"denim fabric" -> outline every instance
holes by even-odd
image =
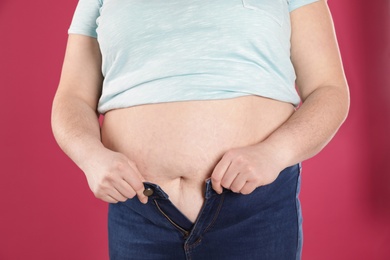
[[[148,204],[144,205],[136,199],[127,200],[126,202],[109,205],[109,246],[110,260],[138,259],[191,259],[195,260],[216,259],[230,260],[241,259],[287,260],[300,259],[302,246],[302,217],[298,196],[300,188],[300,163],[282,171],[273,183],[258,188],[252,193],[248,195],[237,194],[226,189],[219,195],[212,188],[210,179],[206,182],[205,201],[197,220],[194,224],[186,218],[170,201],[167,194],[157,185],[152,183],[145,183],[145,188],[152,189],[153,193],[149,198]]]

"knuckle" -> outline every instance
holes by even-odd
[[[238,193],[240,191],[237,187],[233,186],[230,187],[231,191],[232,191],[236,193]]]
[[[232,188],[231,191],[235,193],[239,193],[240,191],[234,188]]]
[[[127,189],[126,192],[125,196],[129,198],[131,198],[135,196],[136,195],[136,191],[133,190],[135,189],[130,188],[132,189]]]
[[[95,189],[92,190],[94,195],[98,198],[101,199],[108,193],[106,192],[108,188],[106,186],[102,185],[98,185]]]
[[[224,157],[230,158],[235,157],[236,152],[234,151],[236,150],[228,150],[224,155]]]
[[[132,185],[133,189],[137,192],[143,192],[144,188],[145,188],[142,182],[140,181],[138,181]]]
[[[97,192],[93,192],[93,193],[95,197],[95,198],[102,199],[103,199],[103,194],[101,194],[98,190]]]
[[[136,194],[135,192],[132,192],[130,193],[126,196],[130,199],[134,198]]]
[[[117,160],[119,161],[115,161],[113,167],[116,170],[121,171],[125,170],[126,166],[127,166],[125,162],[122,160]]]
[[[124,197],[122,198],[120,198],[119,200],[120,202],[124,202],[128,199]]]
[[[211,182],[215,184],[219,182],[220,180],[220,178],[215,175],[212,175],[211,178]]]
[[[241,155],[237,155],[239,156],[235,157],[235,163],[239,164],[240,165],[246,164],[247,162],[247,158],[246,160],[245,156]]]
[[[259,176],[256,174],[252,172],[248,172],[250,173],[247,173],[247,181],[250,182],[258,182]]]
[[[123,170],[127,168],[129,164],[129,163],[123,155],[120,155],[113,158],[109,167],[113,170]]]
[[[104,175],[102,179],[101,179],[98,184],[97,182],[98,188],[99,189],[103,189],[107,186],[111,184],[113,182],[114,178],[112,174],[107,174],[105,175]]]
[[[245,185],[240,191],[241,194],[246,195],[250,194],[252,192],[250,187],[247,186],[249,185]]]
[[[248,174],[253,175],[255,174],[255,170],[253,166],[249,164],[247,165],[246,165],[244,169],[245,169],[245,170]]]
[[[111,183],[115,178],[115,173],[112,171],[107,171],[104,175],[102,179],[100,180],[99,185],[100,186],[102,186],[106,184],[107,183]]]
[[[222,180],[220,184],[222,186],[229,189],[230,187],[227,182],[228,181]]]
[[[252,191],[251,191],[247,189],[243,189],[242,191],[241,189],[241,194],[245,195],[249,195]]]

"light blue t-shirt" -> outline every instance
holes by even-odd
[[[68,34],[84,34],[98,39],[102,56],[102,71],[104,78],[102,94],[98,106],[98,111],[103,114],[110,110],[144,104],[179,101],[224,99],[250,95],[257,95],[298,105],[300,100],[295,88],[295,72],[290,59],[290,38],[291,34],[290,13],[294,9],[319,0],[140,0],[79,0]]]

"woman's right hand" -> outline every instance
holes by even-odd
[[[137,195],[141,202],[146,203],[148,198],[143,194],[144,189],[143,178],[135,164],[124,155],[107,149],[101,142],[101,135],[97,112],[97,106],[101,93],[104,78],[101,71],[102,61],[99,44],[96,38],[77,34],[70,34],[69,36],[60,82],[53,102],[52,115],[52,121],[53,133],[58,143],[64,152],[82,169],[86,176],[90,188],[96,197],[106,202],[113,203],[124,201]]]
[[[120,153],[112,151],[106,148],[102,148],[90,155],[90,160],[83,163],[82,169],[86,176],[89,186],[95,197],[109,203],[123,202],[134,197],[136,194],[141,203],[147,204],[148,198],[143,194],[144,188],[143,182],[145,181],[134,162],[129,160],[126,156]]]

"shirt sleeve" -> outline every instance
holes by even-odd
[[[290,12],[298,8],[311,3],[317,2],[320,0],[290,0],[288,1],[289,5],[289,10]]]
[[[100,15],[100,9],[102,5],[102,0],[79,0],[75,11],[73,17],[71,24],[68,30],[68,34],[80,34],[92,37],[97,38],[97,32],[96,34],[97,24],[97,19]]]

